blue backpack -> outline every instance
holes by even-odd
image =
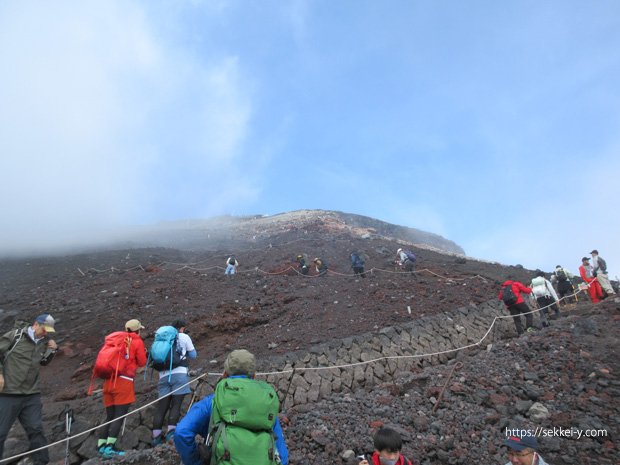
[[[170,370],[182,364],[182,357],[177,346],[178,330],[172,326],[162,326],[155,332],[155,339],[149,351],[150,366],[157,371]]]
[[[404,250],[404,254],[406,255],[407,259],[411,261],[411,262],[415,262],[416,261],[416,257],[414,253],[409,250]]]

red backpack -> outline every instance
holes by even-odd
[[[97,356],[93,369],[93,373],[89,390],[89,394],[92,393],[92,382],[94,378],[109,379],[117,379],[119,372],[123,373],[127,365],[130,353],[130,347],[132,339],[126,331],[119,331],[110,334],[105,337],[105,341]]]

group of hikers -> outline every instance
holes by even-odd
[[[97,451],[100,458],[109,459],[126,454],[116,446],[123,417],[135,401],[134,378],[153,359],[151,365],[159,371],[158,389],[160,398],[153,416],[152,447],[165,443],[174,443],[184,465],[194,465],[230,463],[253,465],[288,465],[289,453],[278,417],[280,402],[275,388],[269,383],[255,379],[256,363],[254,355],[245,349],[232,350],[224,361],[224,372],[213,393],[190,406],[188,413],[179,422],[181,405],[189,391],[188,359],[195,359],[197,354],[184,321],[178,320],[157,330],[154,341],[148,354],[140,333],[145,328],[138,319],[125,322],[124,330],[109,334],[94,363],[93,376],[104,377],[103,400],[106,411],[106,423],[100,427]],[[50,314],[41,314],[29,326],[6,333],[0,339],[0,412],[0,458],[8,434],[15,420],[19,419],[28,436],[31,450],[42,449],[31,454],[33,465],[47,465],[49,458],[42,423],[42,408],[39,384],[39,367],[51,361],[58,347],[50,337],[55,331],[55,320]],[[395,429],[381,427],[373,436],[374,452],[357,456],[360,465],[412,465],[412,461],[402,456],[402,437]],[[534,437],[509,437],[503,442],[512,465],[547,465],[537,452],[538,445]],[[166,434],[161,430],[167,413],[168,417]],[[116,348],[118,359],[113,357]]]
[[[522,294],[528,294],[533,296],[540,311],[541,326],[545,327],[550,325],[549,320],[557,318],[560,314],[560,301],[576,293],[572,281],[574,275],[558,264],[551,276],[551,281],[547,279],[544,272],[538,271],[528,286],[510,277],[502,284],[498,298],[503,301],[513,318],[518,335],[528,332],[536,331],[533,321],[533,313]],[[579,270],[579,275],[585,284],[592,303],[596,303],[616,293],[608,277],[607,265],[604,259],[598,255],[598,249],[591,250],[592,264],[589,257],[583,257]],[[523,327],[522,316],[525,316],[525,328]],[[557,292],[552,284],[557,284]],[[550,308],[554,312],[550,317]]]
[[[175,444],[184,464],[200,465],[211,453],[214,465],[234,454],[236,463],[277,464],[287,465],[288,451],[278,419],[279,400],[275,389],[266,382],[255,380],[256,366],[254,355],[244,349],[232,351],[225,360],[223,377],[216,386],[215,393],[195,403],[185,417],[179,422],[182,403],[186,395],[190,393],[189,360],[197,358],[197,352],[189,335],[185,320],[176,320],[171,325],[160,327],[155,333],[155,340],[147,352],[141,333],[145,328],[139,320],[131,319],[126,322],[123,330],[109,333],[95,361],[89,394],[93,392],[94,378],[103,378],[103,402],[106,414],[105,424],[98,428],[97,454],[105,459],[123,456],[125,452],[118,447],[118,440],[124,417],[136,399],[134,378],[149,365],[159,372],[158,391],[159,397],[152,420],[152,447],[165,443]],[[51,337],[56,331],[54,318],[48,314],[40,314],[30,325],[3,334],[0,338],[0,457],[3,457],[5,439],[18,418],[28,436],[30,450],[41,449],[31,454],[32,465],[46,465],[49,460],[46,437],[43,430],[41,393],[39,383],[40,367],[50,363],[59,347]],[[198,448],[195,440],[197,434],[210,440]],[[257,457],[261,449],[265,452],[265,457]]]
[[[396,253],[395,265],[402,268],[406,272],[408,272],[415,276],[415,264],[417,259],[415,254],[411,250],[399,248]],[[361,251],[353,250],[350,254],[350,267],[353,271],[354,275],[365,278],[366,274],[365,269],[366,256]],[[310,270],[310,263],[306,254],[297,254],[296,259],[299,273],[305,276],[309,274]],[[325,276],[328,271],[328,263],[323,259],[318,257],[313,259],[311,263],[314,264],[316,273],[320,276]]]
[[[310,261],[306,253],[300,253],[295,258],[298,268],[298,272],[302,275],[306,276],[310,274],[312,265],[314,265],[315,271],[318,276],[323,276],[327,275],[329,267],[327,262],[324,258],[317,257]],[[405,271],[415,276],[415,264],[417,259],[415,254],[411,250],[399,248],[396,253],[396,259],[394,263]],[[365,265],[366,257],[361,251],[353,250],[350,254],[351,268],[356,276],[365,277]],[[235,255],[230,255],[226,260],[225,275],[234,275],[237,271],[239,263]]]
[[[124,417],[135,400],[134,378],[149,365],[158,372],[158,400],[152,420],[152,447],[167,443],[174,443],[184,465],[229,463],[234,455],[235,464],[288,464],[288,451],[278,416],[280,404],[276,391],[270,384],[255,379],[256,363],[254,355],[243,349],[232,351],[225,360],[223,377],[216,385],[214,393],[191,405],[187,414],[181,419],[181,407],[186,396],[190,393],[189,361],[197,358],[197,352],[189,333],[186,321],[179,319],[157,329],[153,343],[147,352],[141,333],[145,328],[138,319],[129,319],[122,330],[108,334],[95,362],[90,392],[95,378],[103,379],[103,400],[107,421],[98,429],[97,454],[106,460],[126,454],[118,446],[118,440]],[[49,364],[58,348],[51,336],[55,333],[55,320],[50,314],[40,314],[30,325],[10,331],[0,336],[0,457],[3,456],[4,443],[15,420],[19,419],[28,437],[31,450],[42,448],[31,454],[33,465],[45,465],[49,461],[42,421],[42,407],[39,380],[40,367]],[[499,295],[513,317],[518,335],[534,329],[532,314],[521,294],[532,294],[542,310],[543,327],[560,314],[559,301],[574,292],[571,281],[573,275],[558,265],[549,281],[543,272],[537,272],[529,287],[511,278],[503,283]],[[406,465],[412,463],[401,455],[402,440],[397,432],[383,427],[375,434],[373,455],[358,457],[361,465]],[[594,303],[615,292],[608,279],[606,263],[593,249],[591,266],[589,257],[583,257],[579,272]],[[537,453],[536,438],[510,437],[504,442],[512,465],[546,464]],[[415,256],[406,250],[397,249],[398,264],[411,273],[415,272]],[[351,254],[351,266],[357,275],[364,276],[364,257],[354,250]],[[324,275],[328,268],[326,262],[317,257],[313,262],[319,275]],[[296,256],[302,275],[307,273],[308,264],[304,255]],[[233,255],[227,262],[232,275],[239,264]],[[525,316],[526,324],[522,325],[521,316]],[[205,440],[196,443],[197,435]],[[554,313],[548,318],[550,308]]]

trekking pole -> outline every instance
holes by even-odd
[[[200,378],[197,382],[192,394],[192,395],[187,411],[189,412],[193,404],[196,400],[198,396],[198,392],[200,385],[204,382],[204,378]]]
[[[65,458],[64,465],[68,465],[69,460],[69,456],[70,450],[69,451],[70,441],[69,441],[71,434],[71,429],[74,418],[73,417],[73,412],[69,405],[70,404],[66,404],[64,410],[60,415],[59,418],[64,414],[65,424],[65,431],[67,439],[66,438]]]

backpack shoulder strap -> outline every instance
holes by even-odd
[[[4,360],[6,360],[10,354],[12,352],[23,336],[24,328],[20,329],[15,329],[14,333],[13,334],[13,339],[11,343],[4,356]]]

